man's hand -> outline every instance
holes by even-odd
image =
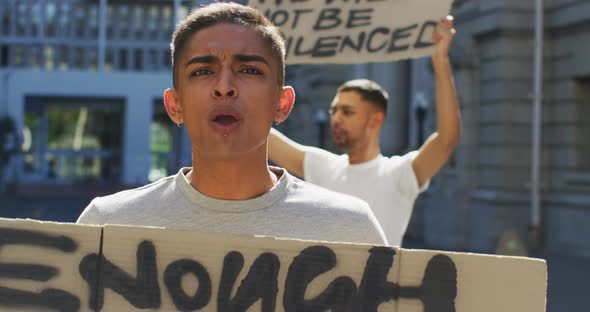
[[[448,57],[448,54],[451,43],[455,35],[456,31],[454,27],[453,16],[449,15],[440,19],[434,32],[432,36],[432,43],[436,46],[434,54],[432,56],[433,58]]]

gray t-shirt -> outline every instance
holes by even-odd
[[[266,194],[249,200],[222,200],[208,197],[192,187],[187,177],[192,168],[182,168],[177,174],[139,188],[124,191],[108,196],[95,198],[82,213],[77,222],[83,224],[120,224],[142,226],[156,226],[179,229],[197,230],[203,232],[224,232],[253,235],[264,235],[277,237],[310,240],[362,243],[385,245],[387,241],[381,228],[366,202],[354,197],[333,192],[297,179],[281,168],[270,167],[280,177],[277,184]]]

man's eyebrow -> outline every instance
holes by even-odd
[[[216,59],[216,57],[211,55],[208,55],[204,56],[197,56],[190,59],[185,65],[185,67],[187,67],[192,64],[199,63],[213,63]]]
[[[269,66],[270,66],[269,62],[262,56],[255,54],[237,54],[235,55],[234,56],[234,60],[235,59],[242,62],[261,62]]]
[[[336,108],[340,109],[344,108],[351,109],[355,108],[352,105],[348,104],[337,104],[330,107],[332,109]]]

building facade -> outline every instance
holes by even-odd
[[[512,1],[469,0],[456,2],[453,11],[458,32],[452,51],[452,59],[463,118],[463,137],[453,163],[437,176],[430,193],[421,198],[421,210],[417,215],[422,235],[429,244],[446,248],[489,252],[498,249],[503,236],[512,231],[531,249],[590,257],[590,233],[586,225],[590,220],[590,82],[590,65],[585,52],[590,46],[590,2],[562,0],[544,1],[543,50],[540,174],[540,225],[538,232],[532,231],[533,217],[531,206],[531,166],[534,116],[533,111],[534,8],[534,1]]]
[[[0,2],[0,95],[0,115],[10,116],[16,123],[22,144],[22,151],[13,158],[1,181],[17,185],[42,184],[106,184],[137,185],[169,174],[180,165],[190,163],[190,149],[186,143],[186,135],[169,122],[162,104],[162,92],[171,85],[169,41],[177,18],[184,17],[197,1],[151,1],[14,0]]]

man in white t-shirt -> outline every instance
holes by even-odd
[[[284,121],[291,111],[295,94],[292,88],[284,85],[285,42],[279,31],[259,10],[233,3],[214,3],[196,10],[178,25],[172,39],[173,89],[165,90],[164,101],[168,115],[179,127],[184,123],[192,144],[192,168],[183,168],[175,175],[142,187],[94,199],[78,219],[78,223],[144,225],[214,232],[226,232],[311,240],[348,242],[384,245],[387,241],[375,217],[366,202],[354,197],[333,192],[293,177],[285,169],[268,166],[267,141],[272,123]]]
[[[376,83],[365,79],[351,80],[340,86],[330,108],[332,140],[334,144],[344,150],[347,154],[337,155],[321,149],[303,146],[292,141],[273,128],[269,137],[269,156],[271,160],[297,175],[304,177],[306,181],[340,192],[353,195],[367,201],[381,225],[390,244],[400,246],[411,215],[414,203],[419,193],[427,188],[429,179],[436,174],[450,157],[460,138],[460,116],[448,53],[449,48],[455,33],[451,16],[440,19],[432,39],[436,47],[432,59],[436,84],[437,132],[431,135],[419,150],[411,152],[403,156],[385,157],[381,154],[378,139],[386,114],[388,95],[386,91]]]

